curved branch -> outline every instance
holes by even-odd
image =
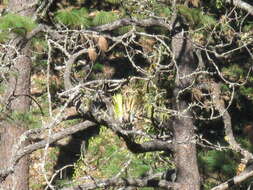
[[[71,79],[71,70],[72,66],[80,55],[87,53],[87,49],[83,49],[74,54],[70,56],[68,62],[67,60],[66,67],[64,73],[64,84],[65,90],[68,90],[74,87],[72,84]]]
[[[228,111],[225,107],[225,105],[224,101],[220,96],[221,93],[220,88],[220,84],[218,83],[213,82],[210,86],[212,87],[213,95],[214,96],[212,96],[215,107],[219,112],[222,116],[223,121],[225,130],[226,138],[229,144],[231,149],[242,154],[244,157],[244,162],[248,162],[248,160],[253,158],[253,154],[248,151],[242,148],[236,141],[233,134],[232,126],[231,117]],[[252,176],[253,176],[253,166],[250,166],[243,172],[239,175],[213,188],[212,190],[224,190],[229,188],[236,184],[240,183],[245,180]]]
[[[253,15],[253,6],[241,0],[226,0],[226,2],[234,5],[234,6],[244,10],[250,14]]]
[[[231,149],[237,152],[240,152],[244,157],[245,161],[248,161],[249,159],[253,159],[253,154],[246,150],[241,147],[236,141],[234,137],[233,132],[232,126],[231,117],[227,109],[226,107],[225,109],[225,104],[224,100],[220,97],[221,93],[221,88],[219,83],[213,82],[210,84],[213,95],[214,96],[212,96],[215,108],[217,109],[222,117],[224,125],[226,138],[229,144]]]

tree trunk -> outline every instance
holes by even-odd
[[[185,38],[183,32],[181,32],[174,35],[172,41],[172,50],[174,54],[178,71],[176,81],[176,86],[173,93],[175,106],[174,107],[180,114],[175,117],[173,123],[174,140],[175,146],[174,145],[176,167],[177,169],[177,177],[176,182],[181,183],[183,188],[179,190],[196,190],[200,189],[200,179],[197,162],[197,158],[196,145],[194,139],[195,134],[194,129],[194,121],[191,114],[189,110],[185,112],[182,111],[188,108],[188,100],[190,96],[185,91],[179,98],[178,95],[179,91],[184,89],[190,85],[193,81],[193,77],[187,77],[183,79],[179,78],[190,74],[195,70],[196,66],[196,62],[193,55],[193,49],[190,40]]]
[[[23,39],[21,37],[15,36],[15,40],[13,40],[12,45],[16,47],[20,54],[16,58],[14,53],[10,50],[8,56],[12,58],[14,63],[11,67],[11,72],[10,77],[6,85],[6,89],[8,89],[5,94],[5,103],[11,114],[23,114],[29,111],[30,105],[30,86],[31,64],[31,55],[29,51],[29,42],[24,44],[22,48],[18,47],[19,42],[23,42]],[[1,123],[1,127],[0,158],[0,169],[4,169],[9,167],[12,161],[11,159],[13,154],[15,154],[15,145],[17,145],[19,138],[26,129],[27,127],[22,122],[14,121],[11,119],[7,119]],[[24,156],[14,167],[14,173],[8,176],[1,185],[0,187],[5,190],[13,189],[18,190],[29,190],[28,178],[29,180],[29,167],[28,156]],[[30,16],[35,12],[34,8],[30,5],[35,2],[32,0],[9,0],[9,4],[8,7],[9,11],[24,16]],[[28,143],[24,140],[21,144],[21,147]]]

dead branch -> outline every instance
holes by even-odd
[[[250,14],[253,15],[253,6],[241,0],[226,0],[227,3],[232,4],[237,7],[244,10]]]
[[[233,186],[234,185],[239,184],[249,178],[253,176],[253,165],[251,165],[245,169],[241,174],[236,176],[231,179],[230,179],[227,181],[211,189],[212,190],[224,190],[229,188]]]
[[[13,172],[13,169],[16,164],[22,157],[31,153],[34,151],[45,147],[48,143],[51,144],[57,141],[75,133],[79,131],[81,131],[87,129],[96,125],[95,123],[88,121],[84,121],[86,122],[83,122],[68,128],[63,130],[63,131],[53,134],[49,137],[48,138],[50,139],[44,139],[38,142],[27,146],[19,150],[11,159],[12,160],[11,165],[9,168],[5,169],[0,171],[0,182],[5,178],[11,173]]]
[[[100,188],[104,188],[109,186],[114,187],[124,186],[127,187],[159,187],[165,189],[171,189],[169,188],[178,189],[183,189],[183,185],[176,183],[170,182],[165,180],[161,180],[150,177],[145,177],[147,178],[113,178],[102,180],[95,181],[93,182],[75,186],[71,187],[67,187],[60,190],[90,190]]]

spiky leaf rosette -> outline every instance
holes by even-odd
[[[114,113],[116,119],[122,120],[124,115],[123,102],[123,98],[122,94],[117,94],[113,96]]]

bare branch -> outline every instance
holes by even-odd
[[[220,97],[221,93],[220,88],[220,84],[214,82],[212,83],[211,83],[213,94],[213,100],[215,107],[220,113],[222,117],[224,124],[225,131],[226,135],[226,139],[228,142],[230,146],[230,148],[236,151],[241,153],[244,157],[247,163],[248,160],[253,158],[253,154],[248,151],[242,148],[236,141],[233,134],[231,118],[230,115],[225,107],[225,105],[224,100]]]
[[[224,190],[229,188],[233,186],[234,185],[238,184],[253,176],[253,165],[250,165],[249,167],[245,169],[246,170],[241,173],[241,174],[236,176],[229,180],[211,189],[212,190]]]
[[[167,141],[158,140],[158,139],[142,143],[143,144],[136,143],[133,138],[130,137],[122,134],[119,135],[124,139],[128,148],[131,152],[136,153],[141,153],[157,151],[171,151],[174,149],[174,145],[171,143]]]
[[[239,0],[226,0],[226,2],[232,4],[237,7],[246,11],[250,14],[253,15],[253,6],[243,1]]]
[[[84,130],[90,127],[92,127],[96,125],[95,123],[88,121],[84,121],[86,122],[83,122],[68,128],[63,130],[63,131],[53,134],[50,137],[49,141],[50,144],[55,142],[65,137],[73,134],[79,131]],[[14,160],[17,161],[23,156],[41,148],[43,148],[48,142],[46,139],[44,140],[43,140],[34,144],[26,146],[23,150],[19,150],[16,155]]]
[[[83,49],[74,54],[70,56],[70,57],[66,64],[66,68],[64,74],[64,82],[65,90],[69,90],[69,89],[73,88],[73,86],[71,82],[71,70],[72,66],[75,62],[78,57],[83,54],[87,53],[87,50],[85,49]]]
[[[41,140],[41,141],[27,146],[18,151],[14,157],[12,159],[12,163],[10,167],[4,170],[1,170],[0,173],[0,181],[6,177],[8,175],[13,172],[13,169],[17,162],[24,156],[31,153],[36,150],[40,149],[44,147],[49,143],[51,144],[65,137],[73,134],[79,131],[85,130],[86,129],[90,127],[92,127],[96,125],[95,123],[89,121],[85,121],[85,122],[80,123],[71,127],[70,127],[49,137],[49,141],[48,139]]]
[[[148,177],[144,178],[114,178],[97,181],[91,182],[93,183],[88,183],[71,187],[67,187],[60,190],[89,190],[93,189],[102,188],[110,186],[119,187],[117,186],[134,187],[160,187],[166,189],[171,189],[169,188],[178,189],[182,189],[182,185],[178,183],[175,183],[169,182],[165,180],[161,180]]]
[[[156,19],[152,18],[140,20],[127,18],[125,18],[115,21],[115,22],[103,25],[91,28],[89,29],[91,30],[103,32],[104,31],[111,31],[123,26],[134,25],[142,27],[160,26],[169,29],[167,30],[171,30],[171,25],[167,23],[162,19]]]

